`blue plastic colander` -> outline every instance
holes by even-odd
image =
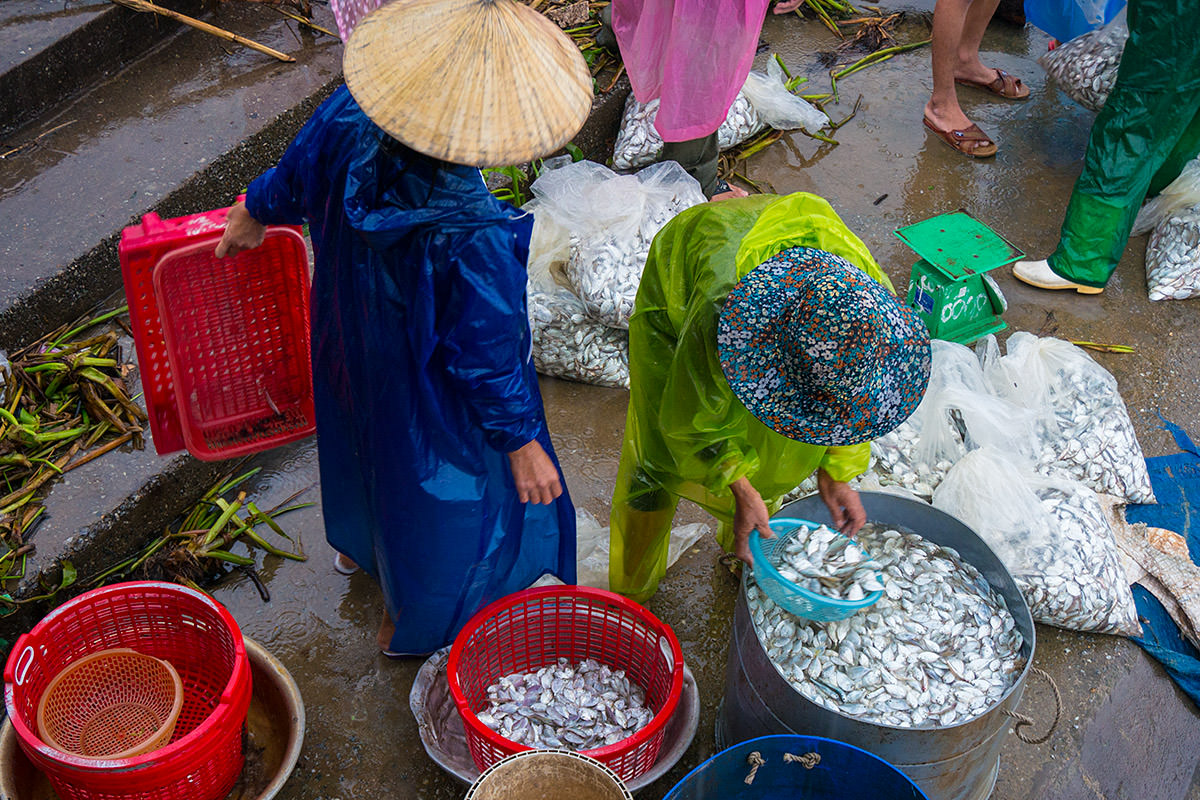
[[[881,591],[872,592],[860,600],[852,601],[825,596],[807,589],[783,578],[777,567],[787,543],[798,536],[804,526],[814,531],[820,524],[806,520],[791,518],[778,518],[770,520],[770,527],[776,535],[776,539],[763,539],[757,529],[750,534],[749,546],[754,562],[754,576],[759,586],[775,603],[794,615],[807,619],[823,622],[845,619],[858,611],[873,605],[882,595]]]

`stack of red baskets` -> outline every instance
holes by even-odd
[[[447,667],[450,690],[464,723],[468,747],[477,766],[482,772],[503,758],[529,748],[502,737],[481,723],[475,714],[488,706],[487,687],[508,674],[533,672],[564,657],[574,664],[588,658],[625,672],[629,679],[645,689],[646,705],[656,712],[650,723],[623,741],[582,753],[610,767],[623,781],[630,781],[650,769],[656,761],[667,725],[682,696],[683,660],[681,648],[672,630],[640,605],[609,591],[577,586],[550,586],[514,593],[486,607],[468,622],[453,644]]]
[[[5,705],[22,751],[46,775],[60,800],[219,800],[231,791],[243,768],[242,734],[251,699],[251,671],[240,630],[228,611],[203,593],[174,584],[155,582],[133,582],[92,590],[59,607],[16,641],[5,667]],[[183,682],[184,702],[170,743],[146,754],[115,760],[85,758],[54,749],[38,738],[37,704],[51,680],[69,664],[95,651],[124,647],[171,662]]]

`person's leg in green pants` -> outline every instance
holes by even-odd
[[[1090,133],[1083,171],[1074,188],[1062,228],[1059,245],[1048,261],[1023,261],[1014,266],[1014,276],[1028,284],[1049,289],[1074,289],[1082,293],[1096,293],[1106,284],[1121,257],[1142,201],[1172,181],[1200,148],[1200,41],[1193,17],[1195,12],[1188,0],[1131,0],[1127,11],[1130,35],[1123,54],[1116,82]]]
[[[654,594],[666,570],[671,527],[679,497],[654,482],[635,463],[631,444],[627,441],[623,447],[616,483],[611,514],[609,580],[611,590],[629,597],[637,602],[644,602]]]

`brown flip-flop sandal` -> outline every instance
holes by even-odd
[[[926,116],[923,120],[924,125],[928,128],[953,149],[971,158],[987,158],[995,155],[998,149],[995,143],[974,122],[967,128],[959,130],[944,130],[937,128]]]
[[[956,78],[955,83],[984,90],[1006,99],[1019,100],[1028,98],[1030,93],[1021,80],[1000,69],[994,69],[997,77],[990,82],[977,81],[964,78]]]

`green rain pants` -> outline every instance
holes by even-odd
[[[1139,208],[1148,194],[1156,194],[1179,175],[1184,165],[1200,152],[1200,9],[1195,0],[1130,0],[1127,13],[1130,33],[1112,92],[1092,125],[1083,169],[1071,195],[1057,248],[1049,260],[1052,271],[1078,284],[1103,287],[1119,263]]]

